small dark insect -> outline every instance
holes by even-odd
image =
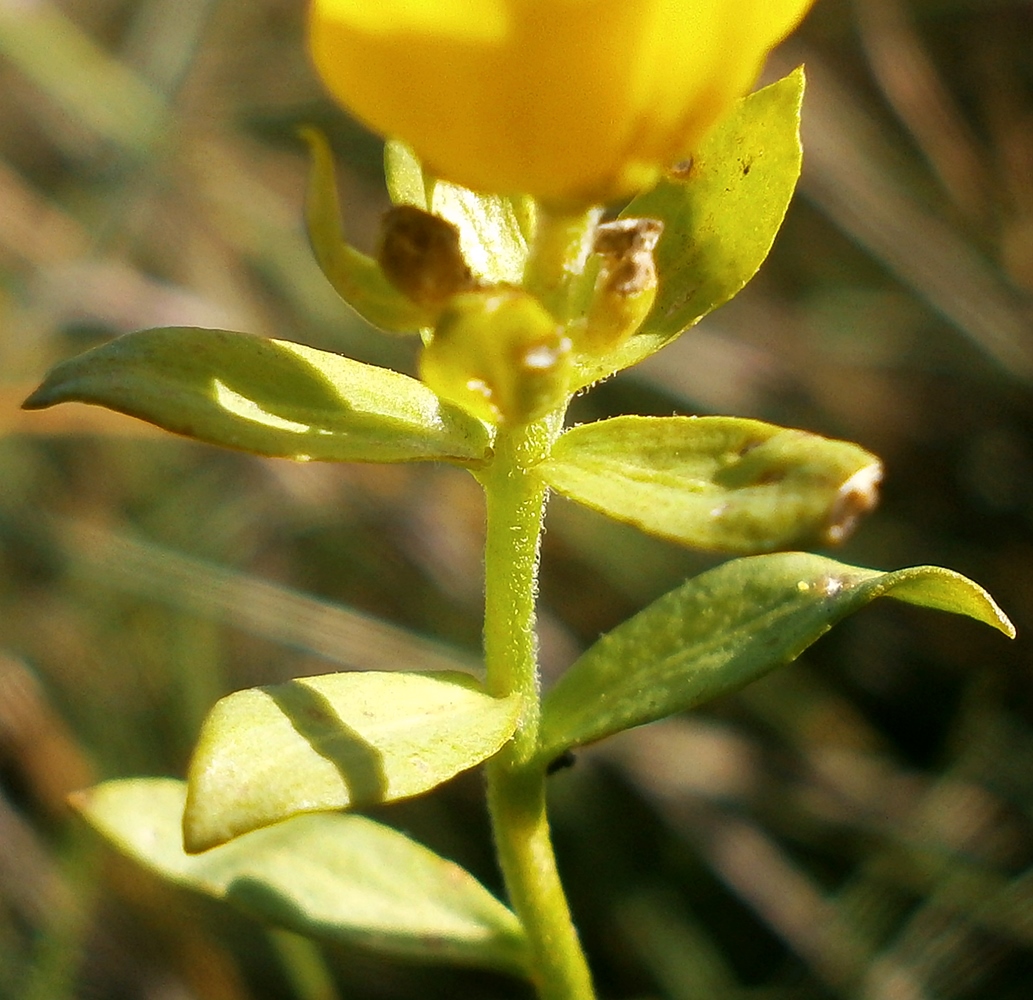
[[[546,769],[546,774],[551,775],[558,771],[573,766],[576,761],[576,756],[571,750],[565,751],[549,763]]]

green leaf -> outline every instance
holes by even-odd
[[[660,284],[656,301],[641,331],[605,358],[582,358],[579,385],[583,386],[643,360],[732,297],[751,279],[767,256],[780,227],[800,173],[802,155],[798,128],[805,79],[801,68],[785,78],[745,98],[731,115],[713,130],[694,155],[690,169],[677,179],[669,178],[633,200],[620,215],[625,218],[655,218],[666,226],[655,255]]]
[[[188,773],[189,792],[183,826],[187,850],[200,852],[247,832],[300,813],[369,805],[420,794],[493,755],[513,735],[519,710],[519,698],[495,699],[471,676],[452,672],[424,673],[348,672],[294,680],[288,683],[236,692],[218,701],[205,721]]]
[[[530,199],[478,194],[457,185],[438,180],[432,183],[431,211],[455,225],[459,229],[461,249],[466,262],[476,276],[491,284],[520,284],[534,228],[534,206]]]
[[[660,417],[624,416],[571,428],[557,440],[548,460],[537,468],[546,482],[560,493],[619,520],[631,523],[650,533],[699,548],[745,554],[816,543],[825,544],[842,541],[860,515],[875,506],[882,467],[877,458],[857,445],[747,419],[720,417]]]
[[[490,284],[520,284],[536,225],[536,207],[533,199],[525,196],[512,197],[478,193],[427,174],[412,149],[396,139],[385,144],[385,175],[391,200],[395,205],[404,204],[430,211],[455,225],[459,231],[461,249],[466,263],[477,276]]]
[[[527,966],[525,939],[517,918],[466,871],[392,829],[357,815],[306,815],[254,832],[201,855],[187,855],[182,848],[181,819],[186,791],[185,784],[168,778],[109,781],[78,795],[74,803],[88,822],[119,850],[169,881],[238,906],[252,915],[309,936],[335,939],[394,955],[483,966],[523,976]]]
[[[304,128],[299,133],[308,145],[312,162],[306,200],[306,222],[310,242],[321,270],[342,299],[371,324],[383,330],[405,333],[413,333],[434,323],[433,315],[406,297],[388,281],[377,262],[346,243],[341,221],[341,212],[332,154],[325,136],[316,129]]]
[[[798,553],[784,553],[736,559],[692,579],[602,637],[576,661],[544,700],[541,732],[543,764],[567,750],[693,707],[737,689],[795,658],[834,624],[881,595],[913,604],[972,617],[1014,637],[1014,627],[988,594],[976,584],[949,570],[928,566],[885,572],[848,566],[820,556]]]
[[[391,201],[395,205],[409,205],[428,212],[427,190],[421,164],[411,147],[397,139],[392,139],[385,142],[384,155],[384,168],[386,184]]]
[[[441,460],[477,466],[491,454],[486,426],[459,408],[444,402],[422,383],[399,373],[293,343],[216,330],[169,328],[131,333],[57,365],[23,405],[31,410],[69,401],[92,403],[135,416],[167,429],[202,441],[270,456],[307,460],[386,462]]]

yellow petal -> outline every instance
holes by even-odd
[[[472,41],[490,42],[504,39],[511,24],[507,5],[491,0],[384,0],[358,4],[340,0],[328,0],[320,5],[328,17],[337,17],[350,23],[353,28],[371,34],[389,35],[401,29],[406,32],[462,38]]]
[[[310,19],[310,41],[315,64],[332,94],[375,131],[404,138],[437,174],[475,190],[529,194],[552,202],[589,203],[628,193],[687,152],[754,82],[769,49],[793,28],[813,0],[406,0],[313,0]]]

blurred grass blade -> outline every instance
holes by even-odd
[[[110,56],[49,0],[33,0],[28,3],[0,3],[0,52],[34,82],[69,115],[99,135],[133,151],[145,150],[160,136],[167,122],[168,110],[160,95],[122,63]]]
[[[118,849],[161,876],[186,887],[229,902],[260,918],[309,936],[335,939],[391,954],[435,961],[453,961],[522,974],[526,964],[524,936],[515,916],[462,869],[392,829],[357,815],[306,815],[254,832],[200,855],[188,855],[182,849],[181,820],[187,788],[181,781],[156,778],[106,782],[78,795],[75,804],[87,821]]]
[[[548,484],[567,497],[661,537],[700,548],[740,554],[751,554],[802,545],[838,543],[849,533],[859,516],[875,507],[882,468],[877,458],[857,445],[747,419],[720,417],[659,417],[625,416],[574,427],[557,439],[549,458],[538,470]]]
[[[368,670],[410,669],[475,671],[480,664],[464,652],[415,634],[373,616],[307,595],[261,578],[188,556],[142,539],[80,523],[57,524],[57,533],[73,572],[95,586],[111,587],[223,623],[302,652],[312,653],[346,668]]]
[[[323,954],[320,943],[296,933],[276,928],[269,928],[267,938],[293,990],[293,995],[299,1000],[343,1000],[337,988],[331,968]]]
[[[28,409],[43,408],[71,400],[106,406],[199,440],[267,456],[309,460],[387,462],[441,460],[476,465],[489,453],[488,434],[483,424],[456,407],[442,401],[422,383],[399,373],[301,345],[219,330],[168,328],[131,333],[57,365],[23,405]]]
[[[1033,347],[1029,335],[1028,299],[1016,291],[984,255],[981,242],[970,241],[955,225],[931,211],[899,179],[900,150],[889,140],[890,130],[879,127],[865,104],[853,96],[817,52],[790,45],[792,55],[805,59],[816,84],[803,128],[808,161],[800,191],[853,241],[860,245],[1011,376],[1029,383],[1033,378]]]
[[[801,553],[783,553],[736,559],[698,576],[660,599],[597,641],[567,672],[543,701],[541,748],[542,761],[552,761],[566,750],[693,707],[735,690],[797,657],[835,623],[881,596],[974,618],[1014,637],[1014,627],[988,594],[976,584],[949,570],[929,566],[886,572],[848,566],[820,556]]]
[[[124,533],[118,533],[83,523],[56,523],[56,529],[64,555],[70,560],[72,572],[97,587],[111,587],[231,626],[350,669],[373,670],[415,669],[476,671],[481,664],[463,650],[447,646],[370,615],[311,596],[255,576],[186,555]]]
[[[745,1000],[744,991],[740,988],[733,971],[719,949],[710,939],[705,929],[694,922],[675,895],[653,890],[639,890],[636,894],[620,901],[616,914],[618,924],[629,942],[630,948],[637,955],[669,1000]]]
[[[217,703],[204,722],[189,770],[187,803],[183,823],[186,850],[201,852],[250,831],[301,813],[366,806],[421,794],[495,754],[514,732],[520,705],[517,696],[499,700],[488,695],[474,678],[460,673],[435,674],[358,672],[302,678],[287,683],[235,692]]]

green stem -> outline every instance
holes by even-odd
[[[486,585],[484,639],[488,689],[498,697],[519,693],[523,704],[519,725],[508,749],[514,759],[524,764],[534,758],[538,737],[539,703],[536,625],[537,576],[546,487],[531,470],[546,456],[554,438],[553,421],[547,420],[511,429],[500,427],[495,442],[495,452],[491,465],[480,474],[486,497],[487,531],[485,550]]]
[[[595,1000],[591,979],[557,870],[546,812],[545,768],[538,753],[540,706],[536,627],[537,572],[547,490],[534,469],[547,456],[562,427],[565,406],[543,420],[524,426],[499,426],[491,464],[478,474],[486,495],[487,529],[485,556],[486,588],[484,639],[488,689],[496,696],[520,695],[522,709],[513,739],[487,764],[488,800],[497,851],[511,904],[523,924],[530,948],[530,976],[541,1000]],[[564,323],[571,283],[584,267],[600,212],[594,210],[577,215],[540,212],[534,246],[525,270],[524,286]]]
[[[487,766],[488,798],[498,855],[512,905],[523,923],[531,948],[532,978],[541,1000],[592,1000],[594,994],[589,973],[556,868],[546,813],[545,772],[536,757],[540,708],[535,617],[539,553],[546,489],[533,472],[534,465],[546,455],[561,422],[557,418],[520,428],[499,430],[493,464],[481,474],[487,502],[485,648],[488,688],[497,696],[517,692],[522,698],[522,712],[515,736]]]
[[[603,211],[597,208],[575,213],[550,212],[544,208],[539,209],[534,246],[526,264],[523,279],[523,287],[532,294],[561,322],[570,319],[568,294],[572,281],[582,273],[593,243],[596,228]]]

